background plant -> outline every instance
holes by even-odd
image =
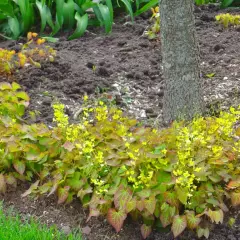
[[[1,49],[0,47],[0,76],[8,76],[18,69],[21,68],[25,67],[31,64],[35,66],[36,67],[40,68],[41,66],[40,62],[44,61],[48,61],[53,62],[55,58],[56,54],[56,51],[52,48],[44,44],[46,40],[45,39],[37,38],[37,34],[29,32],[28,35],[28,39],[27,43],[23,44],[20,51],[17,54],[15,51],[11,50]]]
[[[34,25],[39,18],[41,22],[41,32],[45,31],[49,26],[52,32],[51,35],[55,35],[62,29],[66,29],[70,31],[75,27],[75,32],[68,39],[73,39],[79,37],[84,33],[88,26],[104,26],[105,30],[107,33],[111,32],[114,16],[117,11],[116,9],[125,8],[128,13],[132,18],[149,9],[159,2],[156,0],[135,0],[137,1],[123,0],[119,1],[113,0],[102,0],[98,1],[86,0],[53,0],[49,1],[41,0],[3,0],[0,4],[0,20],[2,32],[16,39],[22,34],[26,34]]]
[[[223,28],[228,28],[230,26],[236,26],[240,25],[240,15],[234,15],[227,13],[225,14],[220,14],[215,17],[216,21],[223,25],[225,27]]]

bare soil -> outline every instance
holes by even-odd
[[[49,125],[52,125],[52,112],[51,103],[56,97],[67,106],[67,113],[71,118],[81,106],[82,96],[86,93],[96,98],[101,92],[106,92],[117,98],[117,104],[141,120],[156,122],[161,114],[164,85],[162,75],[160,47],[161,49],[161,41],[150,41],[142,34],[149,25],[149,14],[145,14],[137,19],[133,25],[127,18],[116,20],[112,34],[106,36],[102,30],[92,29],[78,40],[68,41],[63,33],[60,37],[60,41],[52,46],[57,50],[58,57],[54,63],[43,63],[41,70],[31,67],[22,70],[17,74],[16,79],[30,95],[31,99],[30,109],[40,111],[37,122],[43,121]],[[199,8],[195,8],[196,26],[200,45],[202,78],[206,105],[211,113],[220,109],[226,109],[231,105],[240,106],[240,27],[233,27],[225,29],[215,22],[215,15],[221,12],[215,4]],[[93,240],[113,240],[117,239],[126,240],[140,240],[140,223],[133,223],[129,218],[120,233],[116,234],[103,217],[93,218],[86,224],[87,212],[77,200],[67,206],[57,206],[55,197],[37,199],[21,198],[21,194],[28,188],[27,184],[22,184],[15,190],[13,189],[0,198],[5,200],[5,206],[14,206],[17,211],[24,216],[35,216],[43,222],[49,224],[55,224],[65,232],[80,226],[84,232],[91,230],[89,234],[84,234],[84,239]],[[209,239],[215,240],[235,240],[240,239],[240,230],[238,226],[240,222],[238,210],[231,209],[229,216],[236,217],[236,224],[232,228],[228,226],[227,221],[223,224],[214,226]],[[168,240],[173,239],[172,233],[166,233],[155,230],[148,239]],[[19,50],[18,42],[9,41],[0,43],[0,47],[7,47],[12,49]],[[187,232],[178,239],[196,239],[195,234]],[[214,73],[215,77],[207,78],[206,74]],[[227,10],[233,13],[240,13],[240,10]]]

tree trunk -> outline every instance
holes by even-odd
[[[163,74],[165,82],[165,89],[163,101],[163,119],[165,123],[169,123],[174,120],[179,120],[184,119],[188,120],[197,115],[201,115],[203,109],[202,86],[200,78],[199,61],[199,51],[196,38],[195,23],[193,12],[193,0],[161,0],[160,4],[160,8],[161,28],[160,26],[162,48],[163,68]]]

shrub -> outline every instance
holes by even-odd
[[[31,180],[34,174],[38,179],[23,195],[34,194],[50,194],[57,193],[59,204],[72,202],[73,196],[79,198],[85,207],[89,207],[89,215],[88,220],[93,216],[106,215],[109,223],[119,232],[127,216],[132,216],[133,219],[141,219],[142,223],[141,231],[144,238],[149,235],[155,223],[164,227],[171,225],[175,238],[186,229],[195,229],[199,236],[209,237],[209,223],[223,223],[224,213],[229,210],[226,204],[231,199],[231,206],[238,206],[240,202],[239,159],[240,151],[239,144],[240,128],[238,124],[240,113],[238,109],[231,108],[229,112],[222,112],[219,117],[201,117],[189,122],[174,122],[169,128],[158,130],[142,126],[134,119],[124,116],[123,112],[113,106],[107,107],[102,101],[89,105],[86,96],[79,124],[70,124],[68,116],[64,114],[64,104],[53,104],[57,126],[52,130],[41,124],[26,125],[18,121],[13,121],[9,125],[1,119],[1,160],[0,191],[5,192],[7,183],[14,184],[16,179]]]

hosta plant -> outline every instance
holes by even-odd
[[[122,111],[113,106],[106,106],[103,101],[98,101],[94,104],[89,104],[86,95],[79,123],[70,123],[68,117],[64,112],[64,105],[59,103],[53,104],[56,127],[50,131],[44,124],[27,125],[17,118],[0,115],[1,148],[0,175],[0,191],[5,193],[7,184],[16,185],[16,180],[31,180],[35,176],[35,181],[23,196],[33,193],[50,195],[56,193],[58,197],[58,203],[70,203],[74,197],[80,199],[84,207],[89,209],[88,221],[92,216],[106,215],[108,221],[118,233],[123,226],[125,219],[129,216],[142,222],[141,231],[143,237],[147,238],[155,225],[165,227],[170,226],[175,238],[186,229],[196,230],[199,237],[209,237],[209,225],[213,223],[222,223],[225,214],[228,210],[227,202],[231,202],[231,206],[240,206],[240,169],[239,165],[240,147],[240,128],[238,124],[240,115],[239,109],[231,108],[229,112],[222,112],[219,117],[200,117],[190,122],[174,122],[170,127],[160,130],[142,126],[135,120],[124,115]]]
[[[231,26],[236,26],[240,25],[240,15],[234,15],[227,13],[225,14],[220,14],[215,17],[216,21],[223,25],[225,29],[226,28],[227,28]]]

